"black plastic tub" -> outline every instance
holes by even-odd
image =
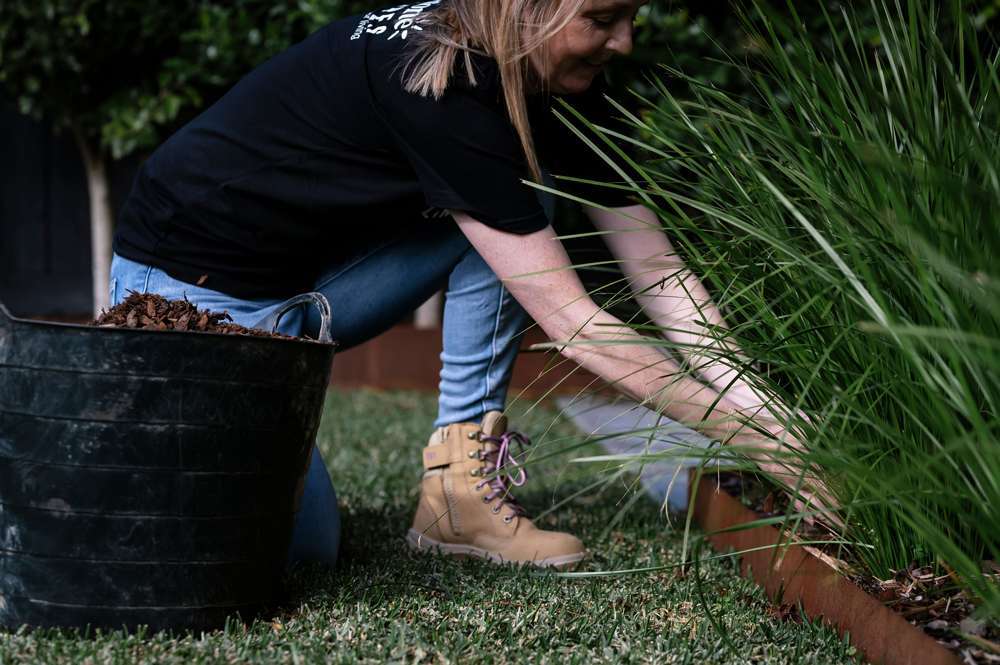
[[[103,328],[19,320],[0,305],[0,622],[1,626],[134,628],[207,630],[222,626],[230,614],[248,619],[277,600],[304,476],[317,430],[336,345],[327,338],[317,342],[201,333]],[[307,297],[328,317],[330,308],[322,296],[310,293]]]

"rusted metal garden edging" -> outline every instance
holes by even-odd
[[[809,617],[819,618],[842,634],[849,633],[851,643],[872,662],[887,665],[959,665],[960,661],[954,654],[842,576],[831,566],[802,546],[787,545],[777,528],[766,525],[711,535],[707,538],[714,548],[722,552],[752,550],[740,556],[741,572],[762,587],[773,602],[800,605]],[[755,521],[760,518],[718,486],[714,478],[704,476],[696,483],[697,470],[692,470],[691,483],[695,520],[708,534]]]

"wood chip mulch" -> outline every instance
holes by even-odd
[[[226,312],[215,312],[200,309],[185,299],[181,300],[169,300],[157,294],[141,294],[130,290],[128,297],[121,303],[103,312],[91,325],[99,327],[108,327],[165,331],[202,332],[288,339],[295,339],[286,335],[253,328],[249,328],[233,323],[230,315]]]
[[[942,563],[940,567],[922,566],[912,563],[908,568],[897,571],[889,580],[856,580],[859,585],[945,646],[960,653],[963,662],[971,665],[988,664],[1000,664],[1000,623],[974,618],[977,603],[962,589],[957,575]],[[984,576],[1000,585],[1000,565],[986,560],[982,565]]]

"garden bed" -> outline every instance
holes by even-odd
[[[913,565],[897,572],[891,580],[879,580],[864,573],[849,561],[849,553],[836,544],[822,545],[817,542],[832,539],[820,529],[803,525],[790,539],[788,533],[766,523],[745,529],[740,526],[784,515],[784,507],[779,495],[735,472],[696,480],[692,471],[692,501],[695,519],[711,535],[707,538],[717,550],[746,552],[741,555],[741,571],[764,588],[779,612],[793,611],[796,607],[849,635],[852,643],[872,661],[888,664],[1000,663],[996,628],[973,618],[974,604],[957,584],[950,570],[940,574],[932,568]],[[983,574],[994,575],[999,571],[995,563],[985,562]],[[812,543],[808,545],[789,544],[795,540]]]

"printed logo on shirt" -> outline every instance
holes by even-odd
[[[446,209],[435,207],[427,207],[421,214],[424,219],[441,219],[450,217],[450,212]]]
[[[356,40],[365,35],[383,36],[388,33],[387,40],[398,39],[407,40],[410,31],[422,31],[419,18],[426,10],[440,3],[442,0],[428,0],[424,2],[413,4],[406,4],[388,8],[375,12],[369,12],[364,15],[352,35],[350,40]]]

